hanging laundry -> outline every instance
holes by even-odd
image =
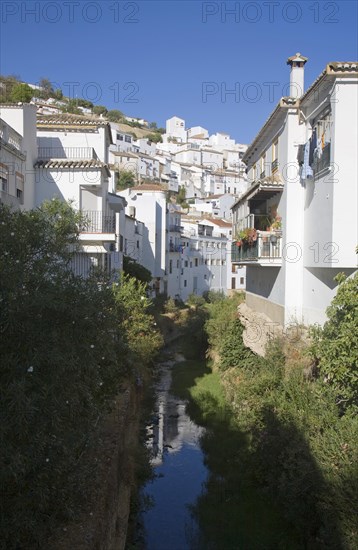
[[[314,152],[317,146],[317,134],[316,129],[314,129],[310,140],[309,155],[309,165],[311,166],[313,165],[314,157]]]
[[[325,133],[324,131],[321,137],[321,146],[322,150],[324,149],[325,145]]]
[[[310,140],[305,144],[304,153],[304,160],[302,168],[301,177],[302,179],[306,179],[313,178],[313,171],[310,165],[309,160],[310,154],[311,140]]]
[[[314,157],[318,159],[320,159],[322,156],[322,149],[321,140],[318,140],[316,149],[314,153]]]
[[[305,144],[301,144],[298,146],[297,161],[300,167],[301,166],[302,166],[304,162],[304,156]]]

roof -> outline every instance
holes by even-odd
[[[132,191],[149,191],[154,192],[152,191],[162,192],[166,191],[166,189],[158,184],[151,183],[147,182],[149,183],[143,183],[134,187],[131,188]]]
[[[46,125],[83,126],[105,126],[109,123],[102,119],[92,116],[80,115],[69,113],[61,113],[49,115],[44,115],[39,113],[37,116],[37,125]]]
[[[208,195],[210,196],[203,198],[205,199],[200,199],[203,200],[208,200],[220,198],[225,195],[224,194],[223,192],[222,194],[218,194]]]
[[[268,130],[275,121],[283,121],[287,114],[288,109],[293,108],[299,108],[299,100],[295,98],[291,97],[284,97],[280,99],[277,105],[268,118],[256,136],[253,141],[249,146],[243,156],[242,161],[247,164],[250,158],[253,154],[258,148],[258,144],[265,135]]]
[[[260,141],[264,136],[266,132],[275,120],[284,119],[288,108],[299,108],[312,92],[316,90],[320,84],[330,77],[346,77],[358,75],[358,61],[348,61],[344,62],[329,62],[326,67],[313,83],[301,97],[297,99],[290,97],[282,97],[276,107],[264,124],[246,151],[242,159],[246,164],[257,148]]]
[[[108,165],[96,159],[84,160],[72,160],[65,159],[61,160],[38,160],[34,165],[34,167],[46,169],[63,169],[65,170],[70,169],[105,169],[108,176],[110,177],[111,175]]]
[[[109,151],[115,156],[122,157],[135,158],[139,158],[138,154],[135,154],[130,152],[114,151]]]
[[[213,176],[214,175],[223,176],[240,176],[240,172],[239,171],[221,170],[215,170],[217,171],[212,171]]]
[[[232,227],[232,223],[224,221],[225,220],[215,218],[211,219],[205,218],[205,221],[207,221],[216,225],[223,228],[230,228]]]
[[[232,210],[237,204],[242,202],[250,200],[255,197],[258,199],[265,197],[267,199],[276,194],[284,190],[284,184],[280,175],[279,174],[275,174],[270,177],[266,178],[263,180],[256,182],[248,189],[242,194],[240,196],[237,201],[235,201],[231,207]]]
[[[206,148],[202,148],[201,151],[208,152],[216,154],[218,154],[222,155],[223,153],[222,151],[218,151],[213,149]]]
[[[311,93],[314,90],[328,77],[337,76],[352,76],[352,74],[358,74],[358,61],[354,62],[329,62],[325,68],[322,72],[300,98],[300,103],[302,103]]]
[[[109,139],[110,144],[113,144],[111,129],[109,122],[105,120],[93,116],[72,114],[70,113],[45,114],[37,113],[37,127],[42,128],[67,129],[87,128],[92,130],[99,127],[103,127],[106,129]]]

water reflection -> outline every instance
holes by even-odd
[[[148,445],[152,452],[152,463],[155,469],[156,478],[145,487],[144,494],[152,499],[154,503],[153,507],[144,513],[142,518],[145,532],[146,546],[147,550],[183,550],[191,548],[197,534],[197,525],[190,512],[189,505],[193,504],[202,491],[203,485],[207,478],[207,470],[203,462],[204,457],[200,447],[200,438],[204,432],[204,428],[197,426],[186,413],[186,402],[171,395],[169,391],[171,383],[171,369],[177,359],[161,365],[161,376],[156,388],[157,400],[151,423],[148,427]]]

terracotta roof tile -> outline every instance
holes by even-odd
[[[151,183],[147,182],[149,183],[143,183],[141,184],[131,188],[132,190],[139,191],[155,191],[162,192],[166,191],[166,189],[158,184]]]
[[[95,159],[85,160],[75,160],[63,159],[59,160],[57,159],[55,160],[39,160],[35,163],[34,167],[47,169],[89,169],[93,168],[98,169],[105,169],[108,175],[110,176],[109,166],[101,161]]]

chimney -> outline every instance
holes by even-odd
[[[296,53],[295,55],[287,59],[287,64],[291,66],[290,81],[289,95],[294,98],[298,98],[302,96],[304,92],[304,66],[308,59],[309,58],[303,57],[300,53]]]

